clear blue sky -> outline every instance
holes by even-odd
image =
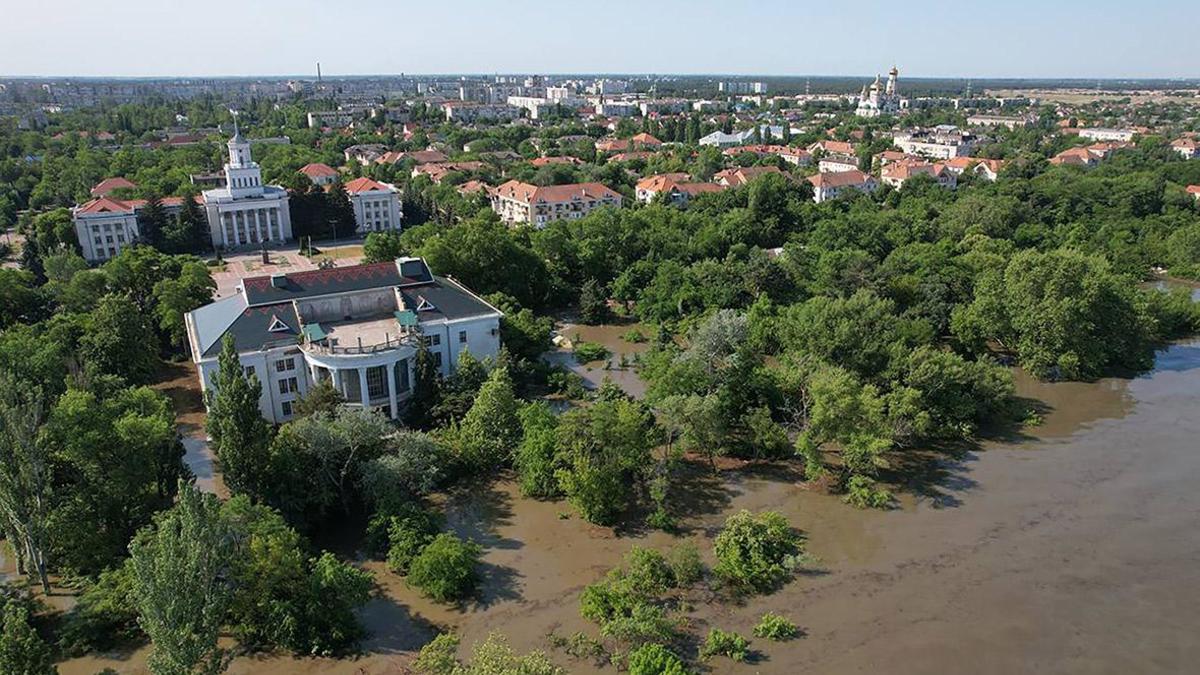
[[[984,3],[977,0],[809,1],[610,0],[606,2],[567,0],[419,0],[239,0],[0,0],[0,75],[279,75],[311,73],[319,60],[326,74],[509,72],[719,73],[779,75],[864,75],[886,70],[894,62],[911,77],[1200,77],[1200,40],[1196,36],[1198,0],[1012,0]]]

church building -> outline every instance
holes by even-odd
[[[240,135],[235,117],[233,137],[228,141],[229,160],[224,167],[227,186],[204,191],[203,199],[214,248],[226,249],[258,247],[267,242],[284,242],[292,239],[292,232],[287,191],[283,187],[263,184],[260,166],[251,159],[250,142]]]
[[[886,115],[898,115],[902,107],[902,100],[898,92],[898,70],[894,65],[889,74],[886,85],[882,84],[879,75],[869,87],[864,86],[857,106],[856,113],[859,117],[871,118]]]

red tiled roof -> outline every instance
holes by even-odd
[[[1200,185],[1190,185],[1185,188],[1187,193],[1195,195],[1200,196]]]
[[[392,191],[388,186],[367,177],[359,177],[349,182],[345,185],[345,189],[348,194],[353,194],[370,191]]]
[[[299,172],[304,174],[313,179],[323,177],[337,176],[338,174],[336,170],[323,163],[310,163],[299,169]]]
[[[690,176],[686,173],[667,173],[649,176],[642,179],[636,185],[636,190],[644,190],[657,192],[663,190],[668,189],[672,186],[682,181],[686,181]]]
[[[858,170],[850,170],[852,171],[821,173],[808,177],[809,182],[816,187],[841,187],[855,185],[862,185],[872,178],[870,176]]]
[[[609,198],[620,199],[620,194],[599,183],[585,183],[549,186],[537,186],[514,180],[510,180],[494,189],[495,194],[528,204],[539,202],[566,202],[576,199],[600,199]]]
[[[113,177],[104,179],[93,187],[89,193],[94,197],[106,196],[117,189],[133,189],[138,186],[124,177]]]

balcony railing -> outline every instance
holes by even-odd
[[[384,341],[371,344],[364,344],[360,342],[350,345],[339,344],[335,345],[328,344],[329,337],[320,341],[307,341],[302,344],[304,348],[316,354],[343,355],[355,355],[370,354],[395,349],[406,346],[416,347],[419,336],[415,334],[401,336],[389,337]]]

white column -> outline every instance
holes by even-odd
[[[364,367],[359,367],[358,370],[362,404],[364,408],[368,407],[370,403],[369,393],[367,381],[366,368]]]
[[[387,377],[386,377],[389,400],[389,408],[390,416],[393,420],[398,418],[397,395],[395,388],[396,369],[398,364],[394,363],[387,366]]]
[[[237,211],[230,212],[230,220],[234,236],[234,242],[235,246],[240,246],[241,242],[239,220],[237,216]]]
[[[259,238],[260,242],[265,242],[269,241],[269,233],[265,219],[265,210],[260,208],[255,210],[256,218],[256,226],[259,232]]]
[[[331,369],[331,374],[333,386],[340,396],[345,397],[340,369]]]

